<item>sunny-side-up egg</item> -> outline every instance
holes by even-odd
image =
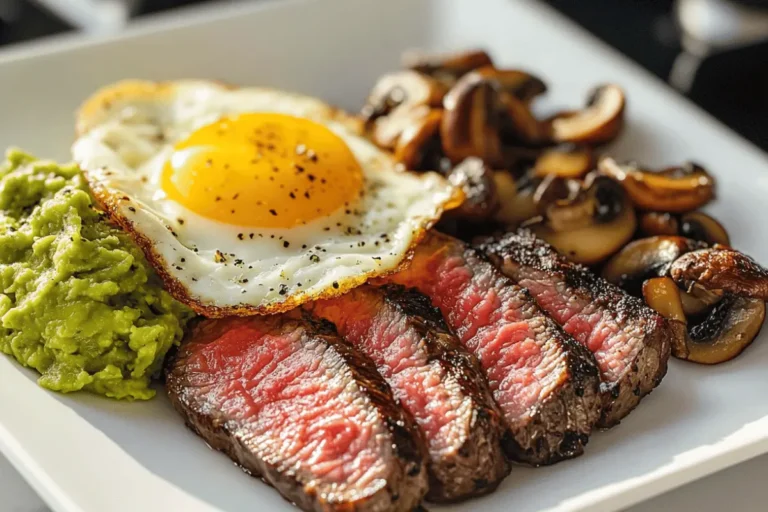
[[[353,131],[351,118],[316,99],[275,90],[252,88],[235,89],[211,82],[189,81],[162,83],[135,81],[118,83],[96,93],[79,109],[73,157],[84,171],[95,196],[113,220],[134,236],[172,294],[207,316],[279,312],[313,299],[340,294],[374,276],[395,270],[405,261],[411,248],[444,211],[461,203],[461,193],[436,173],[403,173],[390,157]]]

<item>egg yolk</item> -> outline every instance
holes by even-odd
[[[232,225],[271,228],[288,228],[326,216],[356,200],[362,192],[363,178],[361,167],[343,140],[325,126],[303,118],[271,113],[251,113],[229,118],[223,118],[194,132],[185,140],[174,146],[174,152],[163,168],[161,185],[168,197],[201,216]]]

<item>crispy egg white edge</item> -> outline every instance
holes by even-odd
[[[227,235],[240,244],[237,250],[230,249],[231,245],[219,243],[227,261],[215,263],[215,249],[210,247],[194,252],[184,233],[191,228],[221,236],[222,225],[187,211],[184,226],[179,225],[174,214],[184,210],[182,205],[166,200],[176,206],[160,213],[152,211],[146,198],[125,191],[131,181],[140,181],[140,176],[110,145],[116,142],[109,137],[110,125],[122,126],[125,120],[119,105],[112,99],[109,110],[118,113],[118,119],[95,126],[73,145],[73,156],[84,170],[96,197],[115,221],[132,234],[164,279],[171,293],[202,313],[212,315],[280,311],[322,296],[336,295],[373,277],[395,270],[407,257],[409,250],[439,217],[443,210],[460,202],[459,192],[434,172],[418,175],[391,170],[381,173],[395,184],[407,184],[404,195],[398,195],[397,213],[405,211],[406,221],[383,227],[389,234],[389,243],[380,243],[378,251],[370,251],[372,240],[365,237],[346,237],[342,243],[359,252],[361,240],[370,246],[368,250],[355,253],[334,252],[335,247],[300,233],[324,233],[324,238],[340,234],[318,231],[332,218],[318,219],[293,231],[292,254],[280,248],[279,230],[260,230],[259,244],[264,244],[265,238],[277,245],[265,253],[278,252],[277,263],[288,260],[290,265],[277,266],[273,260],[261,265],[261,260],[241,258],[243,243],[233,231]],[[343,126],[326,120],[326,124],[344,139],[361,164],[365,173],[371,163],[394,170],[394,160],[367,141],[356,137]],[[185,82],[178,89],[183,95],[173,101],[188,102],[187,94],[204,99],[214,91],[233,95],[238,102],[251,91],[273,97],[282,93],[264,89],[242,89],[233,91],[219,85],[205,82]],[[140,146],[156,135],[151,124],[145,124],[150,117],[139,108],[156,105],[143,100],[141,105],[129,102],[129,124],[137,128],[133,142]],[[317,100],[289,94],[289,98],[299,98],[307,108],[308,117],[319,121],[336,111]],[[181,118],[197,120],[172,136],[171,144],[195,129],[218,119],[219,115],[202,115],[197,111]],[[294,284],[320,271],[323,277],[301,287],[280,291],[288,270]],[[312,263],[307,252],[295,253],[296,248],[305,245],[331,251],[330,257],[321,257],[319,262]],[[279,112],[300,115],[290,99],[279,105],[292,105]],[[156,147],[139,147],[138,152],[161,153]],[[92,124],[90,119],[78,119],[78,126]],[[254,229],[223,226],[249,233]],[[167,154],[157,157],[155,164],[165,161]],[[317,265],[312,272],[303,272],[307,266]],[[228,106],[227,114],[239,113]],[[204,94],[196,90],[199,85],[205,89]],[[193,262],[205,262],[199,269]],[[236,259],[244,260],[239,266],[234,263]],[[255,111],[252,106],[241,111]]]

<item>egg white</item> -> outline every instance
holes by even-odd
[[[120,84],[98,94],[81,108],[78,120],[79,137],[72,149],[74,159],[84,171],[94,194],[114,220],[133,235],[172,293],[204,315],[213,316],[283,311],[314,298],[336,295],[371,278],[395,270],[406,258],[410,249],[444,211],[460,202],[460,193],[436,173],[413,174],[399,171],[391,157],[349,129],[351,122],[320,100],[268,89],[232,89],[212,82],[186,81],[169,84],[133,83],[121,90]],[[292,228],[272,229],[238,226],[204,218],[165,196],[160,184],[163,166],[173,153],[173,146],[195,130],[224,116],[248,112],[271,112],[303,117],[322,123],[344,141],[358,161],[363,172],[365,192],[360,200],[327,216]]]

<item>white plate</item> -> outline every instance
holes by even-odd
[[[705,164],[719,178],[719,199],[710,210],[727,225],[736,246],[768,263],[768,243],[762,223],[768,196],[768,159],[754,148],[633,65],[540,4],[526,1],[478,0],[316,0],[230,6],[157,19],[116,38],[97,42],[73,39],[23,48],[0,56],[0,145],[17,144],[46,157],[67,158],[72,134],[72,111],[97,86],[125,77],[169,78],[209,77],[241,84],[273,85],[313,94],[356,110],[378,75],[397,66],[400,52],[411,45],[443,49],[481,46],[490,49],[499,65],[522,66],[545,78],[552,90],[540,103],[542,111],[581,106],[589,88],[606,80],[620,83],[628,90],[628,128],[614,149],[617,156],[659,165],[692,158]],[[53,508],[60,511],[290,510],[290,506],[267,486],[242,474],[226,457],[213,452],[185,428],[162,396],[148,403],[117,403],[87,395],[61,396],[38,389],[31,373],[0,357],[0,448]],[[710,368],[673,362],[663,385],[617,428],[593,436],[583,457],[545,469],[516,468],[495,494],[454,509],[475,510],[611,510],[626,506],[768,450],[768,341],[760,339],[734,362]]]

